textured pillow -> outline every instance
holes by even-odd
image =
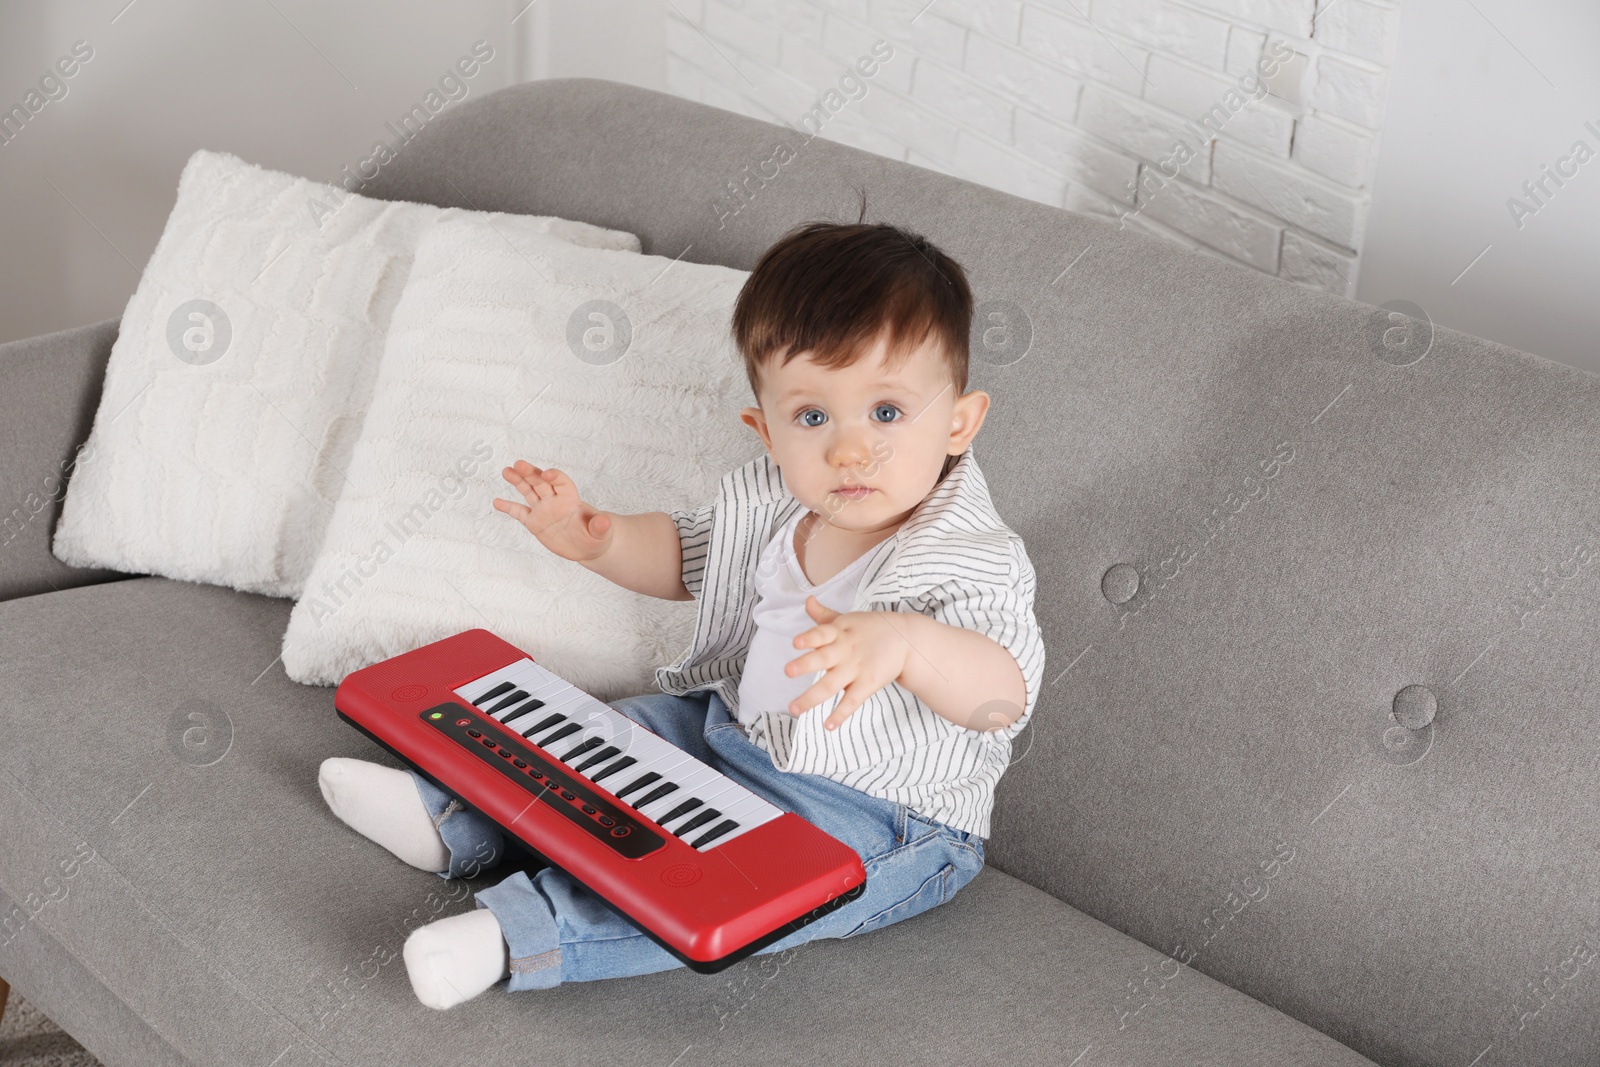
[[[327,536],[284,636],[283,663],[291,679],[333,685],[351,671],[463,630],[483,626],[534,655],[551,670],[603,700],[654,690],[653,668],[678,656],[691,640],[696,602],[671,602],[632,593],[547,550],[519,522],[493,508],[493,499],[522,500],[500,473],[518,459],[569,473],[586,503],[617,513],[676,510],[710,501],[723,474],[760,454],[762,443],[737,417],[753,400],[730,331],[732,308],[747,271],[575,246],[546,237],[523,219],[510,219],[501,227],[508,241],[456,220],[441,222],[424,238],[394,317],[373,396]]]
[[[299,596],[332,511],[370,394],[390,316],[405,284],[417,243],[428,228],[445,219],[489,235],[512,216],[379,200],[252,165],[230,154],[201,150],[192,155],[180,177],[176,204],[121,320],[90,442],[68,488],[52,552],[66,564],[161,575],[278,596]],[[637,253],[637,236],[564,219],[518,216],[520,231]]]

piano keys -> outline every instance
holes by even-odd
[[[693,970],[713,974],[858,897],[865,888],[865,871],[856,852],[792,812],[779,807],[566,681],[491,632],[475,628],[351,673],[335,691],[337,714],[551,865],[561,868]]]
[[[733,839],[785,814],[782,810],[525,657],[454,690],[457,695],[503,725],[547,751],[591,783],[606,781],[616,797],[700,851]]]

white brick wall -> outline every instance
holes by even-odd
[[[828,121],[821,136],[1129,227],[1305,285],[1353,297],[1399,20],[1398,0],[864,0],[673,0],[668,9],[668,87],[682,96],[791,126],[883,39],[895,52]],[[1294,52],[1265,83],[1271,94],[1250,100],[1258,61]],[[1173,158],[1179,140],[1190,159]]]

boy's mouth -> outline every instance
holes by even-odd
[[[861,499],[875,491],[873,488],[862,486],[845,486],[834,489],[834,494],[851,500]]]

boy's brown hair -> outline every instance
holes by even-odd
[[[940,340],[958,398],[966,391],[973,298],[962,266],[921,235],[887,224],[809,222],[793,228],[763,254],[738,295],[732,318],[733,337],[742,355],[751,389],[759,404],[760,370],[776,356],[785,364],[805,351],[821,366],[836,368],[854,364],[881,331],[888,330],[888,365],[897,366],[931,333]]]

